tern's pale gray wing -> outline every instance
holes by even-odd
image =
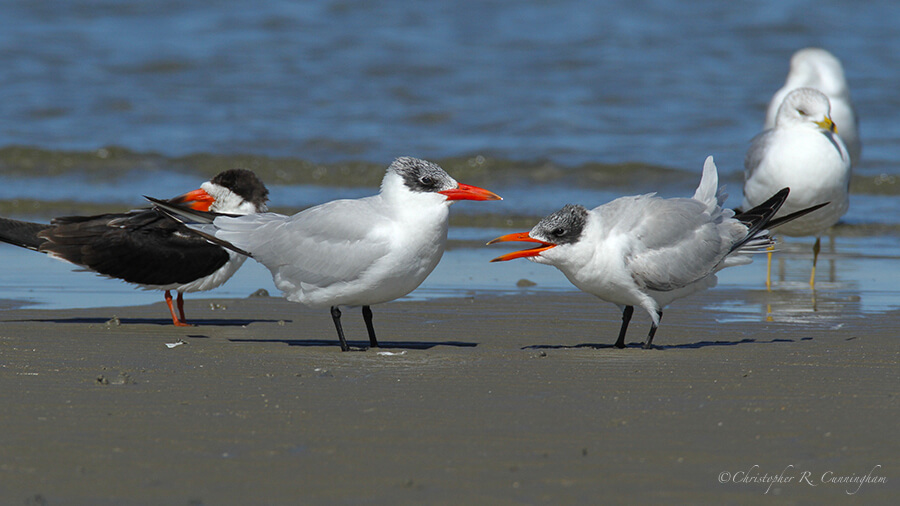
[[[625,257],[626,265],[635,281],[647,288],[658,291],[668,291],[688,285],[710,274],[727,254],[734,235],[739,233],[731,223],[726,224],[717,216],[711,216],[703,203],[692,199],[667,199],[638,197],[633,208],[627,211],[631,216],[632,225],[630,229],[631,243]]]
[[[390,223],[378,211],[376,198],[334,201],[308,209],[296,215],[288,217],[268,213],[237,218],[217,219],[215,225],[221,229],[216,235],[250,252],[254,258],[271,270],[277,282],[281,279],[297,287],[304,283],[321,287],[340,282],[352,282],[389,251]]]

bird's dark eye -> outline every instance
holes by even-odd
[[[798,109],[797,111],[799,115],[803,116],[807,116],[807,112],[806,111],[802,109]]]
[[[419,180],[422,185],[428,187],[433,186],[435,183],[434,179],[430,176],[424,175],[426,176],[422,176]]]
[[[556,227],[558,228],[554,228],[551,232],[552,235],[556,237],[561,237],[565,235],[566,231],[565,229],[561,227]]]

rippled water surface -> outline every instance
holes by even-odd
[[[413,155],[436,160],[461,181],[488,187],[506,197],[503,202],[461,203],[453,207],[452,249],[414,297],[458,295],[470,290],[572,289],[556,270],[524,261],[487,264],[503,248],[478,246],[496,235],[530,227],[537,219],[571,201],[592,207],[622,195],[657,191],[666,196],[691,195],[706,154],[714,155],[734,206],[739,203],[743,158],[750,138],[759,132],[770,95],[782,85],[792,52],[806,46],[824,46],[843,60],[861,122],[863,161],[854,170],[851,208],[824,251],[818,291],[813,295],[805,285],[811,240],[791,239],[780,253],[782,278],[773,294],[759,293],[765,261],[721,273],[721,284],[746,289],[742,300],[725,300],[712,308],[722,319],[756,317],[770,309],[777,317],[806,319],[837,311],[861,314],[900,308],[900,292],[886,275],[900,270],[900,169],[900,51],[900,5],[892,1],[800,1],[722,2],[438,1],[202,2],[77,0],[51,3],[0,0],[0,215],[43,221],[58,215],[118,211],[142,205],[141,195],[173,196],[192,189],[219,170],[241,165],[257,171],[271,187],[272,208],[289,213],[334,198],[352,198],[374,193],[386,165],[396,156]],[[0,298],[59,307],[154,303],[160,296],[88,274],[29,251],[0,244]],[[249,262],[235,280],[206,296],[243,296],[262,286],[276,292],[265,270]],[[515,286],[521,278],[538,284],[528,289]]]

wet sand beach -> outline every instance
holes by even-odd
[[[185,329],[171,327],[164,305],[68,310],[12,309],[0,313],[0,400],[0,488],[3,504],[584,504],[591,503],[890,504],[900,493],[897,429],[900,344],[895,336],[900,316],[897,311],[802,322],[726,321],[706,308],[722,299],[766,296],[719,288],[673,304],[666,314],[652,350],[638,349],[650,322],[636,311],[625,351],[612,348],[619,325],[617,309],[579,292],[524,292],[518,295],[475,293],[463,298],[395,302],[373,308],[382,349],[340,353],[329,314],[272,297],[187,301],[187,313],[199,326]],[[366,334],[358,309],[346,309],[342,320],[349,339],[361,347]]]
[[[526,0],[518,2],[254,2],[99,2],[3,2],[0,14],[0,217],[46,223],[54,217],[122,212],[194,189],[223,169],[250,168],[268,185],[271,210],[288,215],[328,201],[373,195],[392,159],[409,155],[439,163],[454,179],[497,192],[504,201],[453,205],[447,252],[434,272],[408,298],[373,308],[382,349],[341,353],[328,310],[312,310],[276,297],[245,297],[261,287],[277,294],[268,269],[251,260],[221,289],[187,295],[187,317],[199,326],[175,329],[160,294],[83,272],[25,249],[0,244],[0,505],[119,505],[474,504],[895,504],[900,496],[900,287],[900,131],[898,2],[602,2]],[[762,290],[766,260],[721,272],[719,287],[669,305],[651,351],[639,349],[651,323],[636,310],[625,351],[613,348],[622,316],[615,307],[576,290],[558,270],[523,261],[488,263],[513,248],[484,245],[495,237],[528,229],[569,202],[592,208],[626,195],[692,196],[706,156],[713,155],[732,208],[743,205],[744,162],[752,139],[761,132],[771,96],[785,83],[794,51],[814,45],[841,59],[860,124],[862,159],[852,168],[850,209],[823,242],[814,297],[809,288],[813,237],[789,238],[774,257],[775,292]],[[359,309],[344,309],[344,329],[357,347],[368,341]]]

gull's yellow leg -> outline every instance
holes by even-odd
[[[766,283],[767,291],[771,291],[771,271],[772,259],[774,248],[774,244],[768,248],[767,259],[767,274]]]
[[[817,258],[819,254],[821,246],[819,237],[817,237],[813,247],[813,251],[814,255],[810,281],[809,283],[812,290],[815,288],[815,278],[816,270]]]

